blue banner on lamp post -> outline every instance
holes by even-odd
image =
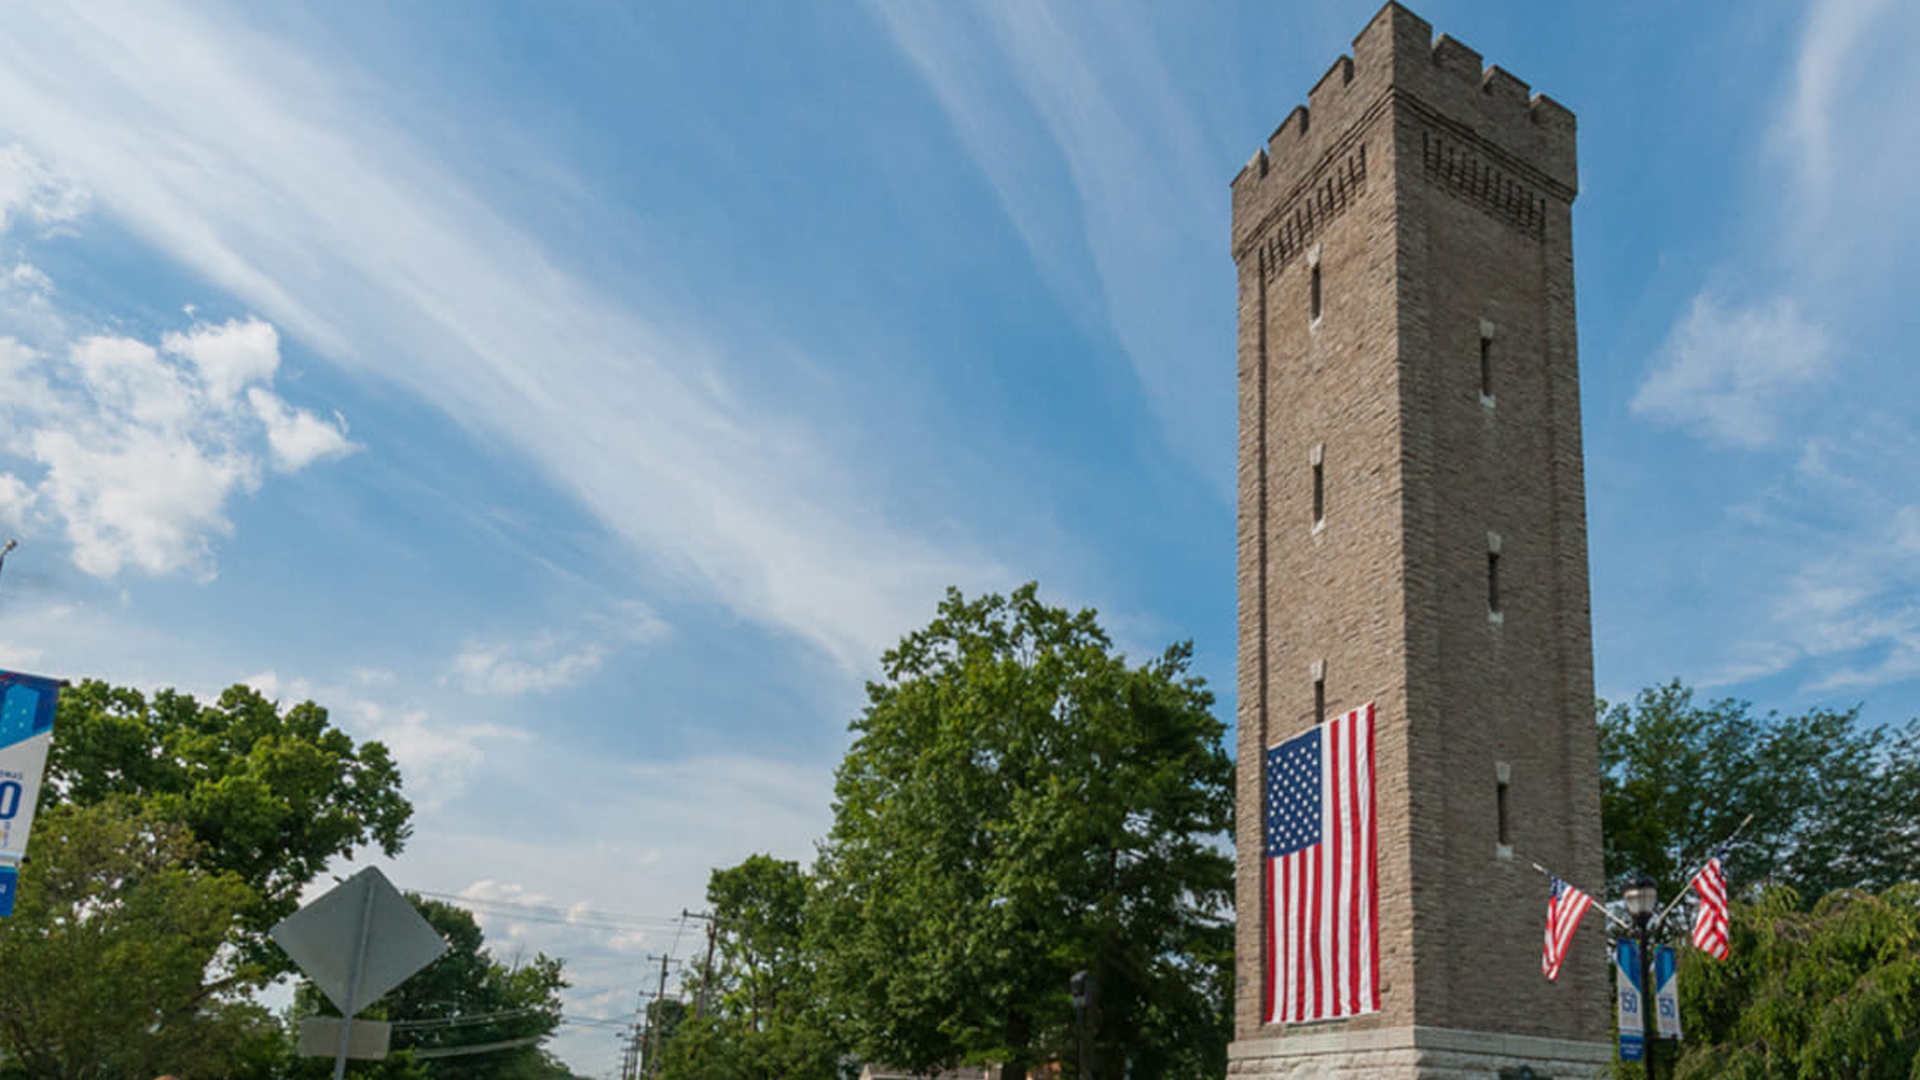
[[[1677,986],[1677,956],[1672,946],[1664,945],[1658,947],[1654,957],[1654,973],[1656,1020],[1656,1031],[1659,1038],[1678,1040],[1682,1037],[1678,1005]]]
[[[17,884],[18,868],[24,857],[49,751],[58,693],[62,683],[58,680],[0,670],[0,916],[11,915]]]
[[[1621,938],[1614,942],[1614,965],[1616,976],[1617,1020],[1620,1061],[1640,1061],[1645,1051],[1644,1038],[1644,1006],[1641,989],[1639,945],[1631,939]]]

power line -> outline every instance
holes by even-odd
[[[683,925],[684,918],[674,915],[655,915],[609,911],[578,906],[567,907],[498,899],[475,897],[415,889],[409,889],[416,895],[452,903],[458,906],[497,908],[539,914],[571,921],[583,918],[593,922],[648,924],[660,928]]]
[[[560,1024],[571,1026],[608,1028],[625,1030],[630,1022],[624,1019],[603,1017],[585,1017],[574,1015],[562,1015]]]
[[[442,1018],[394,1021],[390,1024],[395,1030],[428,1028],[490,1022],[501,1019],[546,1012],[548,1010],[532,1007],[528,1007],[481,1013],[463,1014]]]
[[[413,1053],[415,1058],[420,1060],[469,1055],[535,1045],[545,1036],[529,1037],[465,1046],[428,1049],[415,1049]]]

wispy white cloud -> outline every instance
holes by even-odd
[[[1912,302],[1906,283],[1920,274],[1911,239],[1920,228],[1920,201],[1911,197],[1911,176],[1920,166],[1920,113],[1886,105],[1920,96],[1920,67],[1908,60],[1920,46],[1920,23],[1892,0],[1818,0],[1806,6],[1766,143],[1751,162],[1753,183],[1744,200],[1740,247],[1709,273],[1713,281],[1682,309],[1633,401],[1633,413],[1647,421],[1682,428],[1710,442],[1745,448],[1779,468],[1763,490],[1729,506],[1718,541],[1735,546],[1713,565],[1731,625],[1704,660],[1710,677],[1728,684],[1785,675],[1810,694],[1866,690],[1920,677],[1920,587],[1913,530],[1920,517],[1920,481],[1909,464],[1920,448],[1909,403],[1920,388],[1904,355]]]
[[[17,667],[37,664],[45,654],[43,650],[36,647],[23,646],[13,641],[0,640],[0,659],[0,666]]]
[[[470,692],[513,695],[534,691],[550,691],[575,684],[599,668],[606,656],[606,648],[590,642],[569,651],[537,660],[526,659],[523,650],[501,644],[470,644],[455,657],[451,672]]]
[[[386,745],[401,768],[409,797],[422,806],[436,807],[460,794],[488,758],[490,748],[502,745],[524,745],[532,739],[531,733],[513,726],[489,722],[450,721],[421,708],[398,708],[363,697],[336,699],[331,707],[345,712],[344,721],[364,739],[376,739]]]
[[[1873,175],[1889,162],[1887,151],[1911,161],[1920,151],[1898,135],[1919,130],[1908,110],[1883,108],[1884,102],[1908,98],[1883,96],[1920,87],[1920,80],[1906,59],[1919,38],[1910,15],[1897,0],[1820,0],[1807,6],[1797,50],[1790,92],[1770,135],[1772,147],[1794,175],[1801,233],[1825,227],[1830,213],[1901,211],[1898,207],[1852,197],[1863,186],[1872,194],[1887,177]]]
[[[1920,676],[1920,481],[1906,464],[1920,454],[1920,436],[1898,420],[1866,416],[1855,431],[1807,438],[1793,467],[1738,513],[1746,536],[1740,562],[1753,576],[1748,595],[1728,599],[1729,608],[1740,612],[1738,628],[1719,648],[1720,658],[1697,679],[1705,686],[1726,686],[1790,673],[1806,693],[1867,690]]]
[[[659,641],[672,631],[668,624],[644,604],[632,600],[588,616],[579,628],[568,635],[547,631],[511,641],[469,640],[449,665],[448,677],[471,693],[513,696],[530,692],[552,691],[579,684],[596,672],[610,655],[619,648]]]
[[[859,463],[832,459],[810,428],[732,378],[721,339],[575,277],[418,140],[397,126],[351,57],[315,57],[244,24],[245,11],[99,0],[15,14],[0,45],[0,127],[88,187],[102,211],[337,362],[407,388],[497,444],[523,454],[643,554],[645,567],[754,620],[795,633],[854,671],[868,664],[942,585],[998,580],[996,562],[949,534],[924,536],[867,501]],[[287,461],[298,460],[298,438],[282,443]]]
[[[1086,322],[1108,329],[1120,343],[1169,443],[1184,459],[1228,488],[1232,441],[1222,436],[1221,419],[1232,416],[1232,380],[1217,379],[1213,356],[1195,345],[1215,338],[1227,349],[1229,280],[1223,261],[1220,276],[1169,275],[1165,268],[1217,261],[1217,237],[1192,230],[1196,207],[1214,206],[1224,217],[1227,193],[1197,119],[1174,86],[1143,14],[1120,6],[1022,2],[952,5],[870,0],[871,7],[932,90],[974,162],[982,170],[1053,291]]]
[[[64,337],[64,322],[56,306],[54,285],[46,273],[27,259],[26,248],[33,242],[67,230],[83,215],[89,201],[84,190],[52,172],[22,146],[5,142],[0,132],[0,323],[11,336],[35,343],[55,343]]]
[[[77,568],[109,579],[129,567],[156,574],[184,570],[211,577],[213,540],[233,532],[226,510],[230,499],[257,489],[267,454],[286,472],[351,449],[339,429],[282,400],[269,387],[280,358],[274,328],[259,320],[236,320],[164,336],[160,348],[130,337],[101,335],[80,339],[56,357],[0,337],[0,373],[10,390],[0,401],[0,453],[22,462],[29,475],[0,471],[1,502],[17,518],[42,517],[65,533]],[[283,451],[284,427],[299,428],[298,457]],[[236,396],[244,387],[247,405]]]
[[[300,676],[283,677],[275,670],[265,670],[238,680],[269,698],[280,702],[317,701],[328,708],[331,722],[360,741],[378,741],[385,745],[400,768],[406,795],[419,808],[432,812],[464,793],[475,774],[489,767],[489,750],[502,745],[524,746],[534,738],[525,729],[487,720],[449,719],[416,702],[400,701],[369,691],[357,672],[350,674],[351,686],[334,685]],[[213,698],[218,692],[210,688],[201,690],[201,696]]]
[[[1678,312],[1656,367],[1635,397],[1635,411],[1648,419],[1683,424],[1708,439],[1750,446],[1766,440],[1784,403],[1800,397],[1811,403],[1828,396],[1822,376],[1844,370],[1857,376],[1850,385],[1866,388],[1885,368],[1871,353],[1878,330],[1907,312],[1911,300],[1902,284],[1917,272],[1911,238],[1920,228],[1920,201],[1911,198],[1911,178],[1920,165],[1920,112],[1884,106],[1920,95],[1920,66],[1908,62],[1920,45],[1920,25],[1895,0],[1818,0],[1805,6],[1792,64],[1762,152],[1754,156],[1741,247],[1712,273],[1716,280]]]
[[[1745,447],[1766,446],[1778,438],[1780,416],[1807,387],[1830,375],[1835,357],[1826,332],[1804,317],[1793,300],[1778,298],[1757,305],[1733,305],[1702,293],[1662,347],[1656,367],[1636,393],[1631,406],[1638,416],[1691,430],[1719,443]]]
[[[45,229],[61,226],[79,217],[86,209],[88,197],[84,188],[51,169],[21,145],[0,145],[0,235],[21,223]]]
[[[296,472],[315,462],[346,455],[357,448],[348,438],[345,418],[336,411],[331,423],[308,411],[292,407],[272,392],[256,386],[247,390],[246,399],[254,414],[264,426],[274,467],[283,472]]]

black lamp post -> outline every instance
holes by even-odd
[[[1647,1080],[1653,1080],[1655,1033],[1653,1005],[1652,967],[1650,949],[1651,923],[1658,906],[1657,882],[1644,873],[1635,877],[1625,888],[1623,897],[1626,908],[1633,921],[1639,950],[1640,990],[1643,1027],[1643,1058]]]
[[[1079,1048],[1079,1075],[1082,1080],[1090,1080],[1092,1075],[1091,1048],[1088,1041],[1087,1014],[1093,1001],[1094,983],[1091,973],[1085,969],[1073,973],[1070,978],[1070,994],[1075,1014]]]

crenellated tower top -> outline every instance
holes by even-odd
[[[1446,126],[1459,128],[1504,159],[1501,164],[1546,192],[1570,202],[1577,192],[1576,124],[1573,112],[1498,65],[1484,65],[1481,54],[1448,35],[1434,36],[1432,24],[1394,1],[1381,8],[1354,40],[1352,54],[1340,56],[1312,88],[1307,104],[1296,106],[1232,181],[1236,257],[1271,208],[1286,202],[1321,172],[1343,143],[1351,141],[1373,112],[1390,108],[1395,101]]]

